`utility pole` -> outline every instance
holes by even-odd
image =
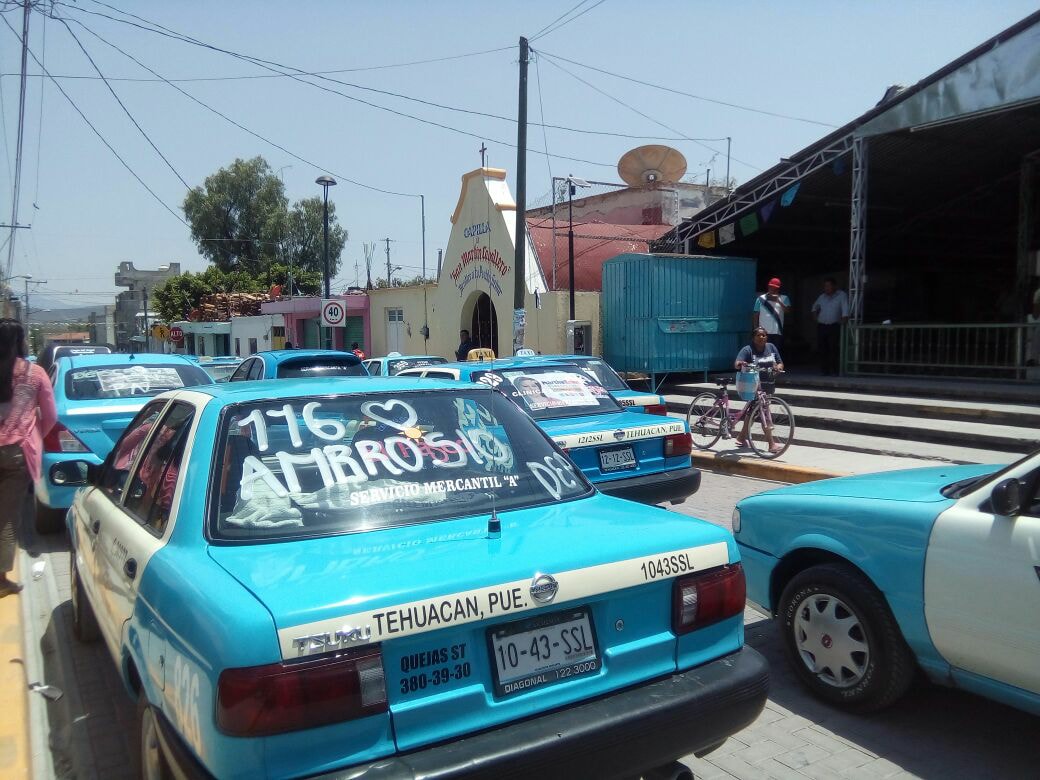
[[[144,319],[144,352],[149,352],[148,317],[148,291],[146,286],[142,290],[143,295]]]
[[[366,289],[369,290],[373,289],[372,276],[372,266],[375,248],[375,244],[363,243],[363,249],[365,257],[366,269]]]
[[[4,278],[10,278],[12,270],[18,223],[18,210],[20,195],[20,189],[24,132],[25,108],[27,85],[28,34],[30,14],[32,5],[31,0],[24,0],[23,7],[23,19],[20,84],[19,111],[13,193],[12,202],[11,231],[8,243],[8,255],[5,269]]]
[[[526,226],[526,156],[527,134],[527,89],[529,50],[528,41],[524,36],[519,39],[520,51],[520,59],[518,106],[518,130],[516,175],[517,179],[515,229],[513,347],[514,354],[524,345],[526,280],[525,261],[527,231]]]
[[[391,239],[388,237],[384,239],[386,244],[386,251],[387,273],[387,287],[389,288],[391,285],[391,274],[390,245]]]

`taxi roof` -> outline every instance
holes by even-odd
[[[183,364],[198,368],[199,364],[183,355],[177,354],[147,353],[103,353],[99,354],[77,355],[64,355],[58,359],[73,368],[120,365],[158,365]]]
[[[276,364],[288,360],[294,360],[313,357],[347,357],[361,361],[353,352],[341,350],[317,349],[299,349],[271,350],[258,352],[251,356],[264,358]]]
[[[345,394],[423,390],[458,390],[467,388],[488,389],[487,384],[463,382],[451,380],[410,377],[324,377],[242,381],[190,387],[185,389],[205,394],[225,403],[234,403],[290,397],[341,395]]]

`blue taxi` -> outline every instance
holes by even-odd
[[[228,379],[229,382],[247,381],[257,379],[367,376],[368,374],[359,357],[351,352],[320,349],[287,349],[281,350],[259,352],[243,360]]]
[[[397,352],[391,352],[387,356],[366,359],[362,361],[369,373],[373,376],[394,376],[406,369],[422,368],[447,362],[446,358],[432,355],[403,355]]]
[[[506,395],[528,413],[599,489],[612,495],[646,503],[682,503],[699,488],[701,475],[691,462],[691,438],[686,421],[670,418],[659,420],[623,407],[596,379],[592,373],[569,362],[558,362],[539,356],[500,359],[482,362],[457,362],[399,372],[398,378],[419,376],[481,382],[490,385]]]
[[[65,482],[67,475],[55,465],[73,456],[100,463],[129,422],[151,397],[167,390],[212,382],[211,378],[191,360],[180,355],[88,353],[69,357],[59,357],[50,370],[57,412],[57,423],[43,441],[41,477],[35,482],[35,525],[39,533],[55,533],[63,528],[65,514],[76,490]]]
[[[167,393],[148,402],[101,467],[80,461],[63,465],[84,484],[69,515],[73,628],[80,641],[103,640],[128,691],[137,697],[144,776],[287,777],[632,777],[711,750],[758,717],[767,695],[768,673],[763,657],[743,645],[744,578],[731,532],[714,524],[601,495],[517,405],[485,385],[383,378],[220,383]]]
[[[615,369],[600,357],[572,354],[561,354],[559,355],[529,355],[521,359],[531,363],[544,362],[564,362],[576,365],[592,375],[622,406],[637,411],[666,416],[667,412],[666,400],[661,394],[637,391],[631,388]]]

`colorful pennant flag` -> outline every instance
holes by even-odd
[[[739,221],[741,232],[743,236],[747,236],[758,230],[759,226],[758,216],[753,212],[742,217]]]
[[[698,246],[707,249],[715,248],[716,244],[716,236],[715,231],[709,231],[698,236],[697,241]]]
[[[735,239],[735,226],[733,223],[726,225],[719,228],[719,244],[724,245],[733,242]]]
[[[777,203],[778,202],[774,199],[762,207],[759,211],[762,223],[768,222],[772,215]]]
[[[781,207],[787,207],[791,205],[795,199],[795,198],[800,187],[800,182],[798,182],[784,192],[781,197],[780,201]]]

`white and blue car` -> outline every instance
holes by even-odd
[[[1005,468],[975,465],[907,470],[828,480],[782,488],[743,499],[734,510],[733,526],[747,576],[749,601],[777,619],[786,654],[800,681],[826,702],[855,711],[878,710],[900,698],[919,668],[934,682],[975,693],[1040,715],[1040,451]]]
[[[57,412],[57,423],[43,441],[41,477],[35,483],[35,528],[40,533],[55,533],[64,528],[65,513],[71,504],[76,489],[65,482],[68,476],[55,465],[73,456],[100,464],[130,421],[151,397],[167,390],[212,382],[211,377],[189,358],[177,355],[147,354],[115,354],[91,352],[87,354],[59,357],[50,368]]]
[[[69,514],[73,630],[81,640],[103,639],[139,709],[143,776],[244,778],[329,777],[630,777],[712,749],[755,719],[766,701],[769,674],[761,656],[743,644],[744,578],[733,536],[717,525],[601,495],[518,406],[482,385],[420,380],[333,378],[214,384],[151,398],[101,467],[80,461],[63,465],[84,483]]]

